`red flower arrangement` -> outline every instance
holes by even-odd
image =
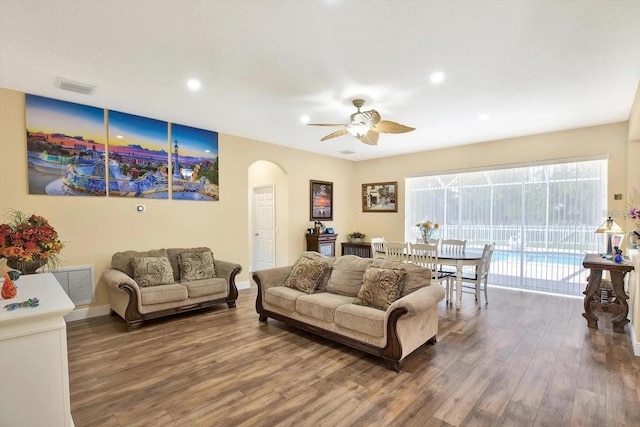
[[[54,264],[58,263],[57,255],[64,246],[55,230],[44,217],[36,215],[28,216],[19,211],[11,211],[8,216],[9,222],[0,225],[0,256],[7,259],[9,265],[13,264],[19,266],[28,262],[42,260],[42,264],[50,262]]]

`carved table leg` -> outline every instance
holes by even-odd
[[[585,294],[584,303],[584,308],[585,312],[581,315],[586,319],[588,323],[588,327],[598,329],[598,317],[592,313],[591,305],[594,295],[598,294],[600,289],[602,274],[602,270],[598,270],[592,268],[590,273],[589,278],[588,284],[586,289],[583,293]]]
[[[630,297],[624,292],[624,280],[625,272],[617,271],[611,271],[611,279],[616,299],[622,307],[622,312],[612,320],[613,326],[613,330],[616,332],[624,332],[624,326],[631,321],[627,318],[629,307],[626,300]]]

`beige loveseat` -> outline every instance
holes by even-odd
[[[217,304],[226,303],[230,309],[235,307],[238,293],[234,278],[241,270],[241,265],[216,259],[208,247],[184,249],[180,248],[161,249],[142,252],[138,251],[118,252],[112,256],[111,268],[105,269],[102,278],[108,286],[111,314],[116,314],[126,320],[129,332],[136,329],[146,320],[163,316],[212,306]]]
[[[445,289],[439,285],[431,285],[431,272],[419,266],[386,260],[362,258],[352,255],[328,258],[314,252],[304,252],[295,265],[254,272],[253,278],[258,286],[256,306],[260,321],[266,322],[268,317],[290,324],[299,328],[381,357],[385,360],[389,369],[400,371],[405,358],[424,343],[435,344],[438,327],[438,304],[445,298]],[[390,297],[381,307],[375,308],[366,300],[377,292],[377,277],[384,277],[380,281],[392,284],[381,286],[383,299]],[[394,280],[398,285],[397,293],[393,295],[393,286]],[[306,259],[314,260],[301,262]]]

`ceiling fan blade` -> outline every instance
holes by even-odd
[[[372,127],[371,131],[382,133],[404,133],[409,132],[415,130],[415,128],[409,127],[392,121],[382,120]]]
[[[308,126],[340,126],[344,126],[346,125],[342,123],[340,124],[323,124],[313,123],[309,123]]]
[[[370,145],[377,145],[378,142],[379,134],[371,130],[361,137],[358,137],[359,140],[364,143]]]
[[[329,139],[337,137],[342,136],[348,133],[346,129],[343,129],[336,131],[322,138],[321,141],[325,141]]]
[[[381,118],[380,114],[375,110],[371,110],[362,112],[358,111],[350,116],[351,123],[364,123],[370,126],[373,126],[380,122]]]

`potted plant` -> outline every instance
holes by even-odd
[[[48,263],[52,266],[58,265],[58,255],[65,244],[59,240],[58,234],[44,217],[37,215],[27,215],[17,210],[11,210],[7,216],[7,223],[0,224],[0,258],[6,258],[8,266],[25,274],[32,274],[39,268]]]
[[[364,240],[365,234],[358,231],[356,231],[349,234],[348,235],[349,238],[351,242],[358,243],[363,242]]]

